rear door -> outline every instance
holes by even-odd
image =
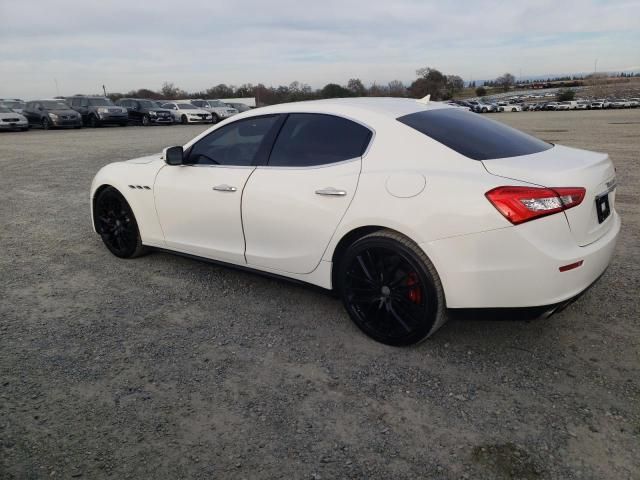
[[[246,244],[246,257],[248,265],[286,272],[303,274],[312,272],[318,265],[331,238],[355,194],[361,169],[361,158],[371,140],[372,131],[361,124],[337,116],[303,113],[294,113],[288,115],[275,142],[267,166],[258,166],[247,182],[242,202],[243,222]]]

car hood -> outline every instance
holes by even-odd
[[[188,114],[190,113],[193,114],[210,114],[210,112],[206,110],[202,109],[182,109],[178,111]]]
[[[49,109],[51,110],[46,110],[47,113],[52,113],[58,115],[71,115],[76,116],[77,112],[75,110],[71,109]]]
[[[0,119],[11,118],[17,118],[21,121],[26,121],[26,118],[21,114],[14,111],[15,112],[0,112]]]
[[[150,155],[133,159],[127,160],[123,163],[140,164],[147,164],[152,162],[155,160],[160,160],[162,156],[161,152]]]

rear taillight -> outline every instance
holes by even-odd
[[[580,204],[585,197],[585,189],[580,187],[559,187],[545,188],[510,186],[496,187],[485,194],[488,199],[493,205],[507,220],[516,225],[533,219],[552,214],[571,208]]]

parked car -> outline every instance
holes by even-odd
[[[589,109],[603,109],[604,107],[604,103],[601,101],[594,101],[589,104]]]
[[[627,102],[625,99],[617,99],[615,100],[610,102],[609,107],[610,108],[614,109],[618,109],[629,108],[630,104],[629,106]]]
[[[498,107],[498,111],[501,112],[520,112],[524,109],[519,105],[515,104],[508,104],[506,105],[502,105]]]
[[[447,319],[447,308],[512,307],[539,306],[551,309],[574,298],[599,278],[612,260],[621,220],[615,210],[615,169],[607,154],[554,145],[461,109],[409,99],[356,98],[326,100],[267,106],[212,128],[187,143],[132,162],[115,162],[100,169],[90,188],[93,227],[114,256],[133,259],[154,247],[278,275],[337,291],[354,323],[373,339],[393,345],[414,344],[434,333]]]
[[[242,103],[232,103],[226,102],[225,104],[229,107],[234,109],[238,112],[240,113],[251,110],[252,109],[248,106]]]
[[[161,107],[168,110],[172,113],[173,119],[176,123],[188,124],[189,123],[212,123],[212,114],[205,110],[197,107],[190,103],[175,101],[177,102],[170,102],[162,104]]]
[[[588,109],[590,104],[589,103],[588,101],[578,101],[576,107],[576,109],[580,110],[584,110]]]
[[[24,109],[25,103],[23,100],[19,99],[0,99],[0,104],[1,104],[17,113],[22,113],[23,109]]]
[[[567,105],[568,108],[566,109],[572,110],[577,109],[578,103],[578,101],[564,101],[560,102],[560,105]]]
[[[232,116],[238,113],[237,109],[230,107],[220,100],[211,100],[195,99],[193,100],[186,100],[186,102],[190,103],[199,108],[210,112],[212,116],[212,123],[216,123]]]
[[[631,104],[631,108],[636,108],[640,106],[640,98],[630,98],[629,100]]]
[[[88,96],[79,95],[71,97],[67,97],[66,102],[75,110],[80,113],[84,125],[88,125],[92,127],[98,127],[109,124],[113,124],[123,126],[127,126],[128,122],[128,113],[126,108],[116,106],[109,98],[96,96]]]
[[[479,102],[477,106],[476,104],[475,110],[477,113],[481,113],[496,112],[497,110],[497,106],[491,103],[485,103]]]
[[[31,126],[38,126],[45,130],[52,128],[76,128],[78,129],[82,127],[82,119],[80,114],[74,110],[66,103],[62,100],[56,99],[45,99],[41,100],[36,100],[27,102],[24,108],[23,113]]]
[[[29,127],[27,119],[21,114],[15,111],[4,104],[0,102],[0,130],[19,130],[26,131]]]
[[[124,98],[117,101],[116,104],[127,109],[128,112],[129,122],[146,126],[155,124],[162,125],[172,125],[174,122],[173,116],[170,110],[162,108],[159,103],[153,100],[147,99]]]

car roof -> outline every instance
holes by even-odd
[[[439,102],[422,102],[415,99],[388,97],[359,97],[357,98],[339,98],[297,102],[273,105],[254,110],[257,114],[291,112],[330,113],[350,115],[351,114],[372,114],[396,118],[416,112],[448,108],[458,108]]]

